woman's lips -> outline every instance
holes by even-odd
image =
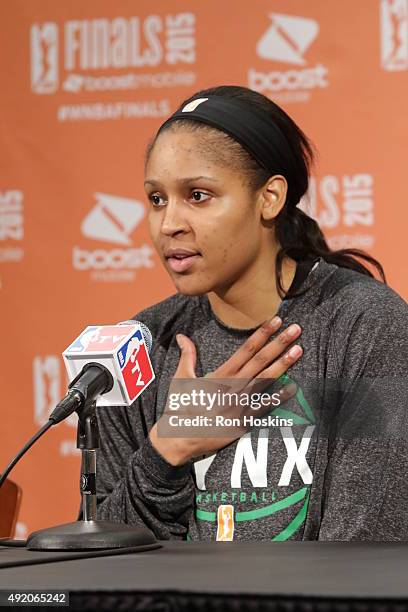
[[[171,257],[167,258],[168,263],[171,269],[176,272],[179,273],[183,272],[190,268],[200,256],[199,253],[191,256],[181,258]]]

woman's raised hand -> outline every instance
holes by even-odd
[[[257,391],[262,385],[262,379],[265,379],[265,385],[270,384],[271,379],[276,380],[283,374],[301,357],[303,351],[300,345],[296,344],[287,349],[302,333],[299,325],[293,324],[271,341],[269,339],[282,325],[281,319],[275,316],[272,320],[265,322],[234,352],[232,356],[204,379],[197,378],[195,371],[197,354],[195,345],[188,337],[178,333],[177,337],[181,352],[179,363],[170,387],[169,396],[179,379],[188,379],[199,387],[201,383],[206,386],[214,379],[226,380],[234,386],[234,382],[240,387],[239,391],[249,390],[253,391],[255,385],[250,389],[251,380],[256,379]],[[164,413],[150,431],[150,439],[155,449],[172,465],[180,465],[195,457],[210,454],[229,444],[242,435],[243,431],[238,427],[226,430],[226,435],[209,436],[202,434],[196,437],[190,434],[186,437],[176,437],[174,433],[170,435],[163,435],[163,431],[169,432],[169,410],[167,406]],[[212,412],[207,415],[214,419],[214,414],[221,414],[225,417],[242,416],[250,412],[251,408],[247,407],[237,415],[237,405],[227,409],[223,406],[213,406]],[[183,418],[192,418],[198,414],[196,407],[183,405]],[[282,401],[288,398],[292,393],[283,391],[281,395]],[[244,388],[240,383],[245,379]],[[212,428],[206,428],[209,433]],[[200,428],[201,433],[206,429]]]

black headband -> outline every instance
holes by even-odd
[[[167,125],[176,120],[187,119],[199,122],[216,128],[226,133],[241,144],[262,167],[272,174],[285,174],[287,170],[294,172],[294,158],[289,143],[280,129],[262,109],[252,108],[236,99],[228,99],[217,96],[212,96],[207,98],[198,98],[187,104],[180,110],[176,111],[170,118],[165,121],[159,129],[158,133]]]

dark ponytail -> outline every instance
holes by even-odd
[[[252,112],[257,109],[268,115],[271,122],[275,123],[285,137],[290,153],[290,165],[282,166],[276,174],[281,174],[285,177],[288,187],[286,202],[274,223],[276,239],[280,246],[276,260],[276,286],[282,298],[286,294],[282,285],[282,265],[284,258],[288,256],[298,262],[308,259],[321,257],[329,263],[356,271],[367,276],[374,277],[373,273],[359,259],[368,263],[376,269],[382,280],[386,282],[384,270],[378,261],[363,251],[356,249],[331,250],[317,222],[298,207],[299,202],[308,190],[311,167],[315,157],[313,145],[302,131],[283,109],[263,95],[247,88],[236,86],[220,86],[198,92],[182,103],[180,109],[193,100],[213,96],[219,96],[237,100],[251,108]],[[236,140],[214,128],[182,117],[160,129],[177,129],[177,126],[187,127],[193,131],[214,131],[223,136],[222,148],[230,155],[230,162],[247,176],[248,183],[255,192],[275,173],[264,169]],[[147,159],[154,145],[154,140],[147,152]],[[286,157],[281,155],[282,161]],[[279,157],[279,148],[276,155]]]
[[[366,261],[377,270],[382,280],[386,283],[385,273],[381,264],[375,259],[360,249],[351,249],[331,250],[317,222],[295,205],[291,207],[285,206],[275,220],[275,226],[276,238],[281,247],[277,255],[276,265],[277,275],[277,287],[282,297],[285,293],[282,286],[281,273],[283,259],[286,255],[298,262],[308,258],[321,257],[329,263],[356,271],[367,276],[373,277],[372,272],[360,262],[356,257]]]

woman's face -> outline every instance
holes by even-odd
[[[257,197],[245,186],[238,169],[228,166],[228,152],[225,153],[226,162],[214,161],[205,132],[191,132],[179,128],[177,131],[169,130],[163,132],[157,139],[146,166],[145,188],[149,201],[148,221],[151,238],[166,269],[172,278],[177,289],[181,294],[198,295],[212,291],[224,293],[235,283],[244,284],[260,254],[261,244],[261,230],[260,215],[254,201]],[[180,259],[169,257],[171,250],[181,250],[193,253],[191,257]],[[222,158],[217,152],[216,159]]]

